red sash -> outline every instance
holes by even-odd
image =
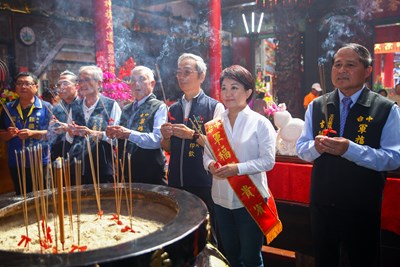
[[[266,201],[258,190],[248,175],[236,175],[227,179],[232,188],[245,207],[266,237],[267,245],[282,231],[282,224],[279,219],[274,199],[270,191],[270,198]],[[231,163],[240,163],[230,145],[221,121],[220,119],[215,119],[204,125],[207,133],[207,138],[217,160],[222,166]]]

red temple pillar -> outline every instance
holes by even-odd
[[[382,81],[381,77],[382,67],[382,54],[375,54],[374,57],[373,75],[373,80],[374,84],[375,84]],[[369,88],[372,89],[374,89],[373,88]],[[373,87],[373,85],[371,86]]]
[[[112,0],[93,0],[93,4],[95,12],[95,29],[96,51],[96,63],[102,70],[106,70],[114,74],[115,74],[115,67],[114,44],[113,32],[112,11]]]
[[[393,78],[394,60],[394,53],[386,53],[388,54],[384,54],[384,87],[387,88],[393,88],[394,86]]]
[[[209,71],[211,79],[209,80],[211,81],[210,96],[220,101],[220,89],[219,82],[220,74],[222,70],[222,63],[221,40],[220,32],[221,28],[221,5],[220,0],[209,0],[209,29],[210,33],[209,46]]]

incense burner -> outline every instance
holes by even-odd
[[[120,266],[128,264],[132,266],[150,266],[154,261],[161,260],[160,257],[166,258],[174,266],[182,266],[191,262],[205,246],[207,233],[208,215],[206,206],[198,197],[185,191],[163,186],[132,183],[133,193],[133,215],[143,218],[157,221],[163,225],[159,230],[137,239],[113,246],[80,252],[52,254],[30,253],[0,250],[0,262],[7,263],[7,266],[89,266],[97,264],[101,266]],[[22,207],[25,201],[20,197],[0,198],[0,224],[12,221],[24,220]],[[115,206],[115,198],[113,184],[102,184],[100,188],[101,200],[104,209]],[[96,200],[93,185],[82,185],[81,189],[82,201],[82,211],[87,206],[96,206]],[[26,202],[30,216],[34,216],[34,194],[27,194]],[[76,191],[76,187],[71,187],[72,194]],[[129,186],[127,183],[121,186]],[[48,196],[52,197],[50,191]]]

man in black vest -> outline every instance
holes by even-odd
[[[156,99],[153,90],[156,83],[153,72],[149,68],[142,66],[136,66],[131,73],[131,90],[135,101],[125,106],[121,115],[120,124],[117,126],[108,126],[106,133],[109,138],[120,138],[118,147],[119,157],[125,163],[125,175],[127,178],[128,154],[131,154],[131,164],[132,178],[133,182],[166,185],[165,168],[166,160],[160,144],[162,135],[160,131],[161,125],[167,121],[167,105]]]
[[[331,77],[335,90],[312,101],[306,112],[304,129],[297,143],[297,150],[299,157],[310,162],[314,161],[311,180],[311,192],[310,201],[311,223],[315,249],[316,267],[360,266],[380,266],[380,225],[382,197],[386,175],[385,171],[393,170],[400,167],[400,141],[398,134],[400,127],[400,108],[392,102],[368,89],[365,84],[372,71],[372,59],[368,49],[358,44],[348,44],[338,50],[334,56]]]
[[[53,162],[58,157],[66,157],[67,153],[69,153],[72,146],[73,136],[65,136],[68,129],[68,125],[80,119],[76,119],[82,114],[78,113],[79,109],[80,101],[79,101],[76,83],[77,83],[77,75],[67,70],[61,73],[57,82],[57,92],[61,99],[59,103],[54,106],[53,111],[53,118],[50,124],[48,140],[52,142],[51,157]]]
[[[198,128],[205,134],[204,124],[213,119],[220,116],[224,109],[223,105],[205,94],[201,88],[201,86],[205,78],[207,68],[202,58],[196,55],[188,53],[183,53],[178,60],[178,68],[176,72],[176,76],[180,87],[184,94],[182,98],[180,99],[169,108],[169,122],[161,126],[161,131],[163,138],[161,143],[163,148],[170,153],[170,159],[168,171],[168,185],[185,190],[194,194],[201,198],[205,203],[210,213],[211,221],[213,230],[215,229],[213,211],[213,203],[211,195],[212,176],[204,169],[203,162],[203,148],[198,133],[193,129]],[[194,128],[192,122],[196,124]]]
[[[118,123],[121,115],[121,109],[116,101],[100,94],[103,78],[103,72],[98,66],[82,66],[79,71],[79,77],[78,81],[80,94],[83,96],[79,106],[79,111],[83,120],[79,121],[75,121],[75,125],[69,125],[69,132],[81,139],[80,142],[83,162],[82,163],[82,184],[89,184],[93,183],[94,179],[98,179],[101,183],[110,183],[114,182],[114,171],[111,158],[113,154],[110,138],[108,139],[105,132],[108,125],[114,125]]]
[[[70,168],[72,181],[70,182],[75,185],[74,168],[74,163],[73,165],[74,158],[80,159],[81,145],[76,139],[74,140],[74,136],[67,134],[69,127],[68,125],[72,124],[75,122],[84,121],[80,110],[80,102],[78,95],[76,83],[77,83],[77,75],[67,70],[61,73],[57,82],[57,90],[61,100],[53,109],[53,119],[51,120],[48,135],[48,140],[52,143],[51,152],[51,160],[53,161],[60,157],[67,159],[67,154],[70,158],[71,165]]]

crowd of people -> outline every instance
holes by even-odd
[[[22,153],[15,152],[41,144],[43,167],[59,157],[79,158],[82,162],[82,184],[92,184],[96,178],[102,183],[113,183],[115,173],[113,156],[126,162],[131,154],[132,181],[137,182],[171,186],[193,193],[203,200],[209,210],[212,234],[209,241],[220,248],[232,266],[263,266],[262,247],[268,234],[259,216],[267,216],[272,196],[269,190],[266,172],[275,167],[276,131],[268,119],[249,108],[248,104],[255,92],[255,81],[251,73],[241,66],[233,65],[223,70],[220,79],[222,103],[206,95],[202,88],[206,75],[207,67],[202,57],[185,52],[177,61],[176,77],[183,96],[169,107],[152,93],[156,83],[152,70],[144,66],[136,66],[130,74],[130,87],[134,101],[121,108],[117,102],[101,94],[102,70],[96,66],[82,66],[77,75],[67,70],[61,73],[57,82],[58,94],[61,100],[54,106],[38,97],[38,79],[30,72],[19,73],[15,79],[16,93],[20,96],[17,100],[7,103],[0,116],[0,140],[8,143],[9,166],[17,196],[23,191],[18,166]],[[311,187],[311,214],[317,266],[338,266],[340,258],[346,255],[352,266],[379,266],[379,249],[380,210],[386,171],[398,168],[400,160],[400,143],[396,137],[400,124],[400,112],[397,104],[365,88],[365,81],[371,73],[371,58],[368,50],[359,45],[351,44],[338,50],[333,58],[332,81],[337,89],[322,96],[318,96],[322,90],[319,84],[314,84],[305,104],[306,109],[305,126],[297,145],[298,157],[314,163]],[[28,157],[24,166],[27,177],[26,192],[32,191],[30,164]],[[346,97],[350,98],[350,107],[345,111],[341,100]],[[254,206],[245,199],[253,197],[261,201]],[[336,130],[336,136],[323,133],[325,129]],[[94,161],[91,149],[95,150],[98,160]],[[281,224],[275,213],[275,227]],[[170,156],[167,165],[165,152]]]

